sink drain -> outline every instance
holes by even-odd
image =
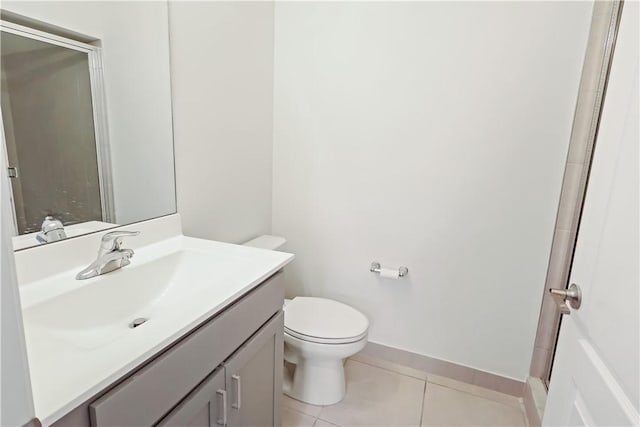
[[[129,326],[131,327],[129,328],[135,328],[145,323],[148,319],[146,318],[137,318],[133,320]]]

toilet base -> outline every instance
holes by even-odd
[[[344,344],[322,344],[301,340],[285,333],[284,359],[285,360],[283,390],[285,394],[295,399],[314,405],[331,405],[339,402],[345,397],[346,385],[344,367],[344,360],[362,350],[366,344],[367,340],[366,336],[358,341]]]
[[[284,393],[293,398],[311,404],[321,406],[334,404],[339,402],[345,397],[345,380],[343,362],[342,358],[335,360],[309,361],[303,361],[291,367],[285,367],[284,374]]]

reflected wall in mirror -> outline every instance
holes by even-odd
[[[169,214],[176,212],[171,111],[167,3],[161,2],[3,2],[0,39],[2,77],[1,86],[2,134],[8,162],[4,167],[12,188],[12,194],[3,195],[3,204],[8,199],[14,208],[15,250]]]

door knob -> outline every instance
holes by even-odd
[[[561,313],[569,315],[570,313],[569,307],[567,305],[567,301],[570,307],[574,309],[579,309],[581,305],[582,295],[581,290],[579,286],[575,284],[571,284],[568,289],[564,289],[550,288],[549,291],[559,308]]]

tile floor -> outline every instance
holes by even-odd
[[[416,370],[399,365],[357,354],[346,361],[347,392],[343,401],[335,405],[322,407],[306,404],[284,396],[282,418],[283,427],[388,426],[526,426],[522,400],[512,396]]]

